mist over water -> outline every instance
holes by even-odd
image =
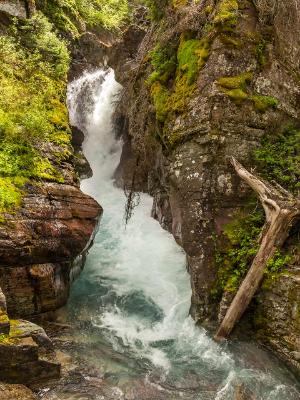
[[[93,177],[82,182],[81,189],[96,199],[104,207],[104,215],[94,245],[89,254],[84,272],[74,286],[69,305],[70,320],[84,321],[92,327],[86,339],[92,349],[81,355],[82,359],[114,377],[113,382],[119,391],[118,398],[123,399],[123,388],[137,377],[165,394],[165,399],[232,400],[236,385],[242,383],[254,393],[259,400],[295,400],[300,398],[293,381],[283,366],[253,344],[237,343],[230,348],[216,344],[203,329],[196,327],[189,315],[191,292],[190,283],[185,263],[185,256],[170,234],[163,230],[157,222],[150,217],[152,200],[148,195],[141,195],[141,202],[125,230],[124,223],[124,206],[126,200],[122,190],[114,186],[112,177],[120,159],[122,143],[115,138],[112,122],[114,107],[122,88],[115,80],[113,70],[99,71],[87,73],[69,85],[68,102],[71,124],[77,126],[85,133],[84,152],[93,170]],[[101,345],[101,360],[97,356],[97,349]]]

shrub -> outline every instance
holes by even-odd
[[[41,151],[46,141],[57,143],[57,138],[60,138],[61,151],[65,151],[70,145],[70,129],[68,123],[68,113],[65,105],[66,77],[70,59],[65,43],[56,36],[52,30],[52,26],[41,13],[37,13],[32,20],[20,21],[16,22],[12,30],[11,36],[0,36],[0,77],[1,81],[0,96],[0,195],[0,212],[10,211],[20,204],[25,184],[28,180],[46,180],[62,182],[62,177],[50,160],[47,159]]]

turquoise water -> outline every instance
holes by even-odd
[[[215,343],[204,329],[197,327],[189,316],[191,289],[183,252],[176,244],[171,235],[162,229],[158,223],[150,217],[152,199],[146,195],[141,195],[141,202],[125,230],[123,217],[125,200],[124,193],[113,185],[112,175],[120,160],[121,143],[116,141],[111,122],[115,103],[122,87],[115,82],[113,71],[109,70],[86,74],[69,86],[69,106],[71,122],[86,132],[84,151],[94,171],[94,177],[82,182],[82,190],[97,199],[105,211],[98,235],[88,257],[85,269],[73,287],[67,313],[68,321],[77,328],[70,339],[73,344],[73,354],[82,366],[87,366],[102,377],[106,390],[99,388],[88,394],[81,381],[68,386],[61,385],[57,390],[52,391],[53,399],[163,399],[232,400],[237,386],[241,385],[253,394],[255,399],[268,400],[295,400],[300,399],[295,380],[280,362],[254,344],[249,342],[219,345]]]

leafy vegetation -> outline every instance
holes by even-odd
[[[154,21],[159,21],[163,17],[165,8],[168,4],[168,0],[142,0],[149,9],[150,13],[150,18]]]
[[[233,222],[227,225],[224,230],[224,236],[225,242],[222,246],[218,243],[218,249],[216,256],[216,264],[218,271],[218,278],[216,288],[213,290],[215,295],[224,293],[222,291],[235,292],[246,273],[252,260],[258,249],[257,239],[263,225],[264,216],[262,210],[254,210],[248,214],[242,215],[237,215]]]
[[[67,110],[65,105],[66,75],[69,65],[69,54],[65,43],[57,37],[53,31],[52,26],[41,13],[38,13],[30,20],[16,22],[12,30],[11,36],[0,36],[0,77],[1,81],[0,96],[0,190],[0,213],[8,211],[20,204],[25,184],[29,179],[43,179],[62,182],[63,178],[52,163],[44,155],[41,150],[46,142],[58,144],[66,150],[69,146],[70,138],[70,133]]]
[[[254,155],[255,159],[258,164],[261,175],[269,180],[274,180],[292,193],[296,194],[300,189],[300,130],[292,127],[286,127],[281,133],[269,135],[262,139],[261,147],[255,151]]]
[[[108,29],[117,29],[123,24],[128,17],[129,13],[128,0],[37,0],[37,4],[39,8],[54,24],[59,30],[71,33],[73,37],[78,37],[85,28],[86,25],[90,28],[99,26],[103,26]]]

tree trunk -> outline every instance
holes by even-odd
[[[266,223],[262,234],[260,247],[246,277],[242,283],[227,312],[215,336],[215,340],[221,340],[228,337],[236,324],[244,313],[261,284],[268,261],[272,259],[276,251],[281,248],[287,237],[293,222],[296,216],[300,215],[300,200],[295,198],[276,183],[273,185],[258,178],[250,173],[232,157],[232,163],[240,177],[246,181],[256,192],[259,196],[266,214]]]
[[[36,12],[36,5],[35,0],[27,0],[25,1],[26,5],[27,18],[31,18]]]

